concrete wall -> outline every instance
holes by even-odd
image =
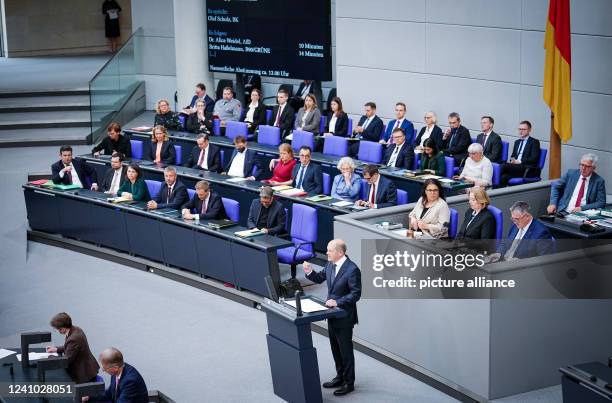
[[[108,50],[104,27],[104,17],[101,12],[102,6],[102,1],[84,0],[4,0],[6,31],[5,39],[8,57],[55,55],[100,53]],[[123,10],[120,16],[121,37],[124,41],[130,36],[132,23],[131,7],[130,0],[117,0]]]
[[[370,0],[336,0],[337,63],[336,70],[338,93],[350,114],[361,114],[365,101],[377,101],[380,116],[391,119],[395,101],[402,100],[408,104],[408,117],[421,127],[425,111],[433,110],[438,114],[440,123],[445,124],[448,112],[457,111],[462,115],[464,125],[473,130],[478,130],[481,115],[492,115],[496,120],[495,130],[507,141],[516,139],[518,122],[526,118],[534,125],[533,135],[542,141],[545,148],[549,146],[550,115],[541,95],[542,89],[544,54],[543,46],[548,0],[382,0],[375,3]],[[611,132],[607,118],[612,108],[612,77],[609,72],[612,61],[612,2],[605,0],[571,1],[572,40],[573,138],[563,149],[562,169],[576,168],[580,154],[593,150],[600,158],[599,173],[612,183],[612,143],[608,142]]]

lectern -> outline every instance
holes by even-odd
[[[297,316],[295,308],[283,303],[277,303],[265,297],[261,306],[267,317],[268,328],[267,341],[273,386],[275,394],[288,402],[302,402],[315,403],[322,402],[322,396],[316,349],[313,347],[310,323],[317,321],[345,316],[346,312],[339,308],[328,309],[310,313],[305,313],[301,316]],[[315,301],[313,297],[307,297]]]

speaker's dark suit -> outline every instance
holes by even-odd
[[[484,146],[484,156],[488,158],[492,162],[499,163],[503,162],[502,159],[502,155],[503,147],[501,137],[496,133],[492,131],[489,135],[485,145]],[[484,139],[484,133],[480,133],[477,137],[477,143],[483,145]]]
[[[414,158],[414,149],[412,145],[405,141],[402,146],[399,152],[395,161],[394,167],[408,169],[412,169]],[[397,146],[396,144],[390,144],[386,149],[382,164],[387,166],[389,162],[394,151]]]
[[[186,186],[179,180],[177,179],[170,194],[168,194],[168,186],[166,182],[163,183],[157,195],[153,200],[155,200],[157,204],[158,209],[166,208],[170,208],[178,210],[187,202],[189,198]]]
[[[73,159],[71,164],[73,168],[70,175],[64,174],[62,179],[60,176],[60,172],[65,166],[61,160],[58,161],[51,166],[52,174],[52,181],[56,184],[62,184],[67,185],[72,184],[71,177],[76,174],[84,187],[98,182],[97,173],[85,160]]]
[[[268,209],[268,213],[265,226],[268,230],[268,235],[277,235],[285,232],[286,220],[286,215],[285,210],[281,203],[275,200],[274,200]],[[256,228],[262,211],[262,206],[259,198],[252,201],[249,212],[247,223],[247,228]]]
[[[323,194],[322,177],[322,171],[320,166],[314,163],[310,162],[303,173],[303,177],[301,181],[301,186],[304,191],[310,193],[319,194]],[[298,176],[300,169],[302,165],[298,162],[293,169],[292,174],[293,181],[292,186],[296,188],[300,187],[298,181],[299,180]]]
[[[100,190],[104,192],[110,190],[115,171],[113,168],[109,168],[105,173],[102,181],[100,185]],[[122,170],[119,181],[118,185],[120,186],[123,181],[126,180],[127,170],[127,166],[122,166]]]
[[[221,172],[222,168],[220,158],[220,149],[216,146],[209,143],[208,148],[207,162],[208,166],[208,170],[214,172]],[[200,157],[200,148],[196,145],[192,149],[189,157],[185,165],[190,168],[203,169],[201,166],[197,165]]]
[[[359,268],[347,257],[336,275],[334,263],[328,262],[323,270],[318,273],[314,271],[305,276],[310,280],[318,284],[326,282],[328,291],[327,299],[334,299],[339,307],[346,311],[347,315],[341,318],[328,319],[328,328],[330,343],[335,363],[338,378],[349,384],[353,384],[355,379],[354,358],[352,340],[352,333],[354,325],[358,323],[357,302],[361,296],[361,274]]]
[[[202,207],[203,201],[198,196],[196,192],[191,199],[184,204],[182,208],[186,208],[193,214],[198,213],[201,220],[212,219],[226,219],[227,217],[224,206],[223,207],[222,198],[217,194],[211,191],[207,207],[206,212],[202,213]]]

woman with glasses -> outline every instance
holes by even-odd
[[[354,161],[349,157],[342,157],[336,166],[341,173],[335,176],[333,182],[331,193],[331,196],[336,199],[355,202],[359,198],[361,182],[361,177],[354,172],[356,167]]]
[[[450,220],[450,210],[444,199],[441,183],[435,179],[427,179],[422,189],[422,194],[415,207],[409,215],[409,229],[421,232],[433,238],[440,238],[448,236],[448,227]]]
[[[198,100],[196,103],[196,112],[189,115],[186,123],[186,127],[189,132],[196,133],[202,133],[209,134],[212,130],[212,120],[206,116],[205,109],[206,105],[204,100]]]
[[[430,111],[424,115],[425,122],[425,126],[421,128],[421,129],[415,139],[414,144],[415,153],[419,153],[423,152],[424,144],[425,140],[430,138],[436,142],[438,149],[440,149],[442,145],[443,137],[442,131],[438,125],[437,127],[437,117],[435,113]]]
[[[162,99],[157,102],[156,109],[156,113],[154,121],[154,126],[160,125],[164,127],[169,130],[179,130],[180,126],[180,122],[177,114],[173,112],[170,108],[169,102],[165,99]]]

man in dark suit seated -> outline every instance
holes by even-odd
[[[334,239],[327,244],[327,256],[328,262],[323,270],[317,273],[308,262],[304,262],[303,269],[307,278],[312,281],[319,284],[326,281],[328,290],[327,300],[324,304],[328,307],[339,307],[346,311],[347,315],[343,317],[328,319],[328,331],[331,348],[337,373],[331,381],[323,383],[324,388],[338,388],[333,394],[337,396],[345,395],[354,390],[355,373],[354,356],[352,340],[353,326],[358,323],[358,317],[356,304],[361,296],[361,274],[359,268],[346,255],[346,243],[340,239]]]
[[[322,106],[322,90],[320,81],[310,80],[303,80],[300,84],[295,94],[289,101],[289,103],[295,111],[296,111],[303,107],[306,95],[310,94],[310,93],[314,95],[318,105]]]
[[[445,132],[443,136],[442,149],[445,156],[454,157],[456,166],[461,166],[468,155],[468,148],[471,143],[471,139],[469,130],[460,124],[461,121],[459,113],[453,112],[448,115],[449,128]]]
[[[531,215],[529,204],[523,201],[517,201],[510,207],[511,219],[513,223],[508,233],[507,238],[503,240],[497,248],[497,252],[490,255],[490,260],[494,262],[502,259],[508,261],[549,254],[554,252],[554,241],[548,229]]]
[[[111,376],[110,383],[104,394],[99,396],[84,397],[82,401],[98,401],[134,403],[148,403],[149,401],[147,388],[144,380],[138,371],[134,367],[129,364],[124,362],[123,355],[118,349],[111,347],[100,353],[99,359],[103,369],[107,373]]]
[[[491,162],[500,163],[502,162],[502,155],[503,147],[501,137],[493,131],[494,119],[490,116],[483,116],[481,119],[481,126],[482,132],[477,137],[477,142],[483,146],[484,152],[484,156],[488,158]]]
[[[196,104],[198,100],[203,100],[205,103],[205,114],[207,118],[211,118],[214,108],[215,102],[206,92],[206,86],[202,83],[197,83],[195,89],[195,93],[191,100],[190,104],[184,108],[183,107],[182,113],[186,115],[192,114],[196,112]]]
[[[355,205],[371,208],[380,208],[393,206],[397,205],[397,190],[395,184],[391,181],[381,176],[377,166],[372,164],[364,166],[363,173],[363,178],[368,181],[369,185],[367,196],[367,200],[357,200]]]
[[[219,147],[210,144],[207,134],[201,134],[197,136],[196,141],[197,145],[193,147],[185,166],[191,168],[208,170],[214,172],[221,172],[222,168],[220,158],[220,152]]]
[[[360,139],[362,141],[370,141],[378,143],[381,139],[384,125],[383,121],[376,115],[376,104],[373,102],[367,102],[364,106],[365,114],[360,119],[357,126],[353,131],[351,137]],[[359,150],[359,141],[351,141],[349,144],[349,156],[356,158]]]
[[[107,136],[96,146],[92,149],[92,153],[96,158],[102,153],[106,155],[112,155],[114,151],[122,154],[127,158],[131,158],[131,145],[129,140],[121,134],[121,127],[119,123],[113,122],[107,126]]]
[[[503,187],[507,186],[510,179],[514,177],[536,177],[540,175],[539,161],[540,157],[540,141],[530,136],[532,126],[530,122],[526,120],[519,123],[518,131],[519,137],[514,143],[509,163],[503,163],[501,167],[501,174],[500,185]]]
[[[274,200],[273,192],[272,188],[268,186],[264,186],[260,191],[260,198],[252,201],[249,212],[247,223],[248,229],[257,228],[270,235],[277,235],[285,233],[286,219],[285,209],[280,202]]]
[[[69,363],[66,369],[72,380],[76,383],[83,383],[95,381],[98,372],[99,366],[89,347],[86,335],[80,327],[73,325],[71,317],[66,312],[62,312],[55,315],[50,322],[51,326],[61,334],[65,336],[64,346],[46,346],[46,353],[57,353],[66,357]]]
[[[280,128],[281,134],[281,139],[284,139],[290,132],[293,126],[295,111],[288,102],[288,93],[284,89],[280,89],[277,94],[277,101],[278,105],[274,107],[268,125]]]
[[[606,199],[605,180],[595,172],[597,166],[598,158],[595,154],[588,153],[582,156],[578,169],[570,169],[558,180],[554,182],[551,187],[550,205],[546,208],[549,214],[562,211],[573,213],[591,209],[600,209],[604,207],[606,203]]]
[[[105,173],[102,181],[100,186],[100,190],[110,195],[116,195],[117,192],[122,182],[126,179],[127,167],[123,166],[124,156],[120,153],[114,152],[111,157],[111,167]]]
[[[406,135],[404,129],[397,127],[399,128],[394,129],[392,133],[393,143],[389,145],[385,151],[385,153],[382,164],[387,166],[408,169],[412,169],[412,166],[414,158],[414,147],[406,141]]]
[[[234,138],[235,148],[230,159],[227,164],[223,173],[230,176],[241,177],[251,180],[257,179],[262,173],[261,164],[254,150],[247,149],[247,142],[245,136],[238,136]],[[255,175],[253,174],[254,170],[257,171]]]
[[[179,210],[184,204],[188,202],[188,194],[186,186],[181,181],[177,179],[176,169],[171,166],[164,168],[164,176],[165,180],[155,198],[147,203],[147,208],[151,210],[158,209],[169,208]]]
[[[322,171],[319,165],[311,162],[311,148],[307,146],[302,146],[299,151],[299,157],[300,163],[295,165],[292,172],[293,181],[292,185],[294,188],[301,189],[308,193],[319,194],[323,194],[323,188]]]
[[[95,170],[84,161],[78,160],[73,160],[72,153],[72,146],[65,145],[60,147],[60,160],[55,163],[51,166],[53,183],[67,185],[76,185],[82,188],[87,188],[88,180],[91,181],[91,190],[98,190],[97,179],[97,174]]]
[[[209,220],[218,220],[227,218],[226,212],[222,202],[222,198],[216,193],[212,191],[210,184],[206,181],[202,180],[196,183],[195,188],[196,192],[191,200],[184,204],[182,210],[182,215],[184,219]]]

